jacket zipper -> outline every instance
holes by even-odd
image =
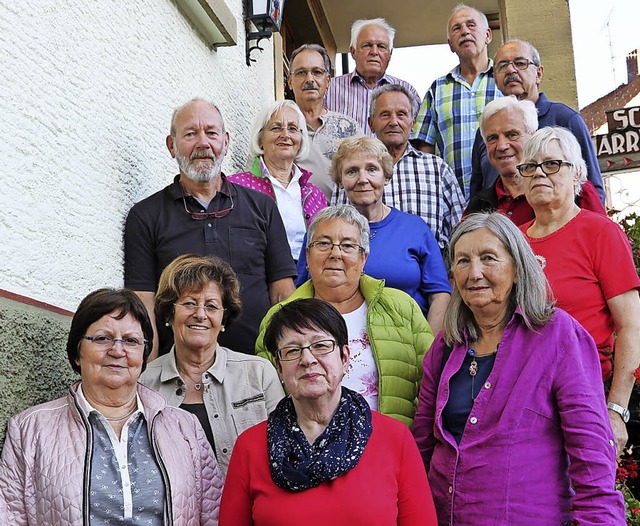
[[[153,430],[157,416],[157,413],[152,419],[149,431],[154,454],[162,475],[165,486],[165,501],[166,525],[170,526],[173,524],[172,495],[171,487],[166,468],[159,452],[155,436]]]

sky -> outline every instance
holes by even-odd
[[[579,105],[582,108],[626,82],[626,56],[629,51],[640,48],[640,33],[638,26],[640,19],[640,0],[569,0],[574,48]],[[387,73],[411,82],[422,96],[435,78],[443,75],[457,64],[457,58],[449,49],[448,45],[395,48]],[[432,67],[416,67],[416,64],[428,64]]]

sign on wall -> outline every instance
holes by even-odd
[[[631,169],[640,167],[640,106],[606,111],[609,133],[595,136],[597,154],[601,171],[608,172]]]

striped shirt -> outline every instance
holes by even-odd
[[[410,83],[386,74],[381,77],[373,88],[368,87],[365,80],[356,71],[336,77],[331,79],[329,87],[325,96],[325,107],[330,110],[344,114],[352,118],[359,124],[365,135],[372,136],[374,135],[368,124],[368,114],[371,94],[375,88],[387,84],[399,84],[409,89],[419,104],[421,100],[417,91]]]
[[[481,114],[486,104],[494,99],[502,96],[496,85],[493,75],[493,63],[490,59],[488,68],[477,76],[471,86],[461,74],[459,65],[446,75],[435,80],[425,96],[411,137],[435,146],[436,154],[443,158],[447,164],[453,168],[460,186],[464,188],[465,197],[469,195],[469,187],[472,170],[472,149]]]
[[[447,248],[451,231],[460,222],[465,206],[465,200],[452,169],[439,157],[422,152],[407,143],[407,148],[400,159],[395,165],[390,183],[385,186],[383,198],[384,203],[407,213],[417,215],[425,221],[433,233],[441,250]],[[332,196],[331,204],[348,202],[345,191],[341,189]]]

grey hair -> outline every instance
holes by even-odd
[[[454,230],[450,239],[449,254],[452,272],[455,268],[455,247],[460,238],[466,234],[485,228],[492,232],[500,241],[511,257],[515,268],[515,278],[509,301],[509,317],[517,307],[522,311],[525,324],[531,331],[544,325],[551,319],[554,309],[554,301],[550,300],[550,288],[541,266],[523,234],[508,217],[498,212],[492,213],[473,213],[466,217]],[[464,302],[454,279],[452,296],[445,313],[443,327],[445,340],[448,345],[464,342],[465,331],[470,342],[477,341],[481,335],[473,313]]]
[[[416,118],[419,110],[419,106],[418,102],[407,87],[399,84],[385,84],[378,87],[373,90],[369,106],[369,116],[373,116],[375,115],[377,99],[381,95],[385,93],[391,93],[396,92],[404,94],[410,102],[411,107],[412,117]]]
[[[562,127],[554,126],[540,128],[531,138],[523,150],[521,163],[538,162],[542,160],[547,154],[547,150],[551,142],[556,140],[566,161],[571,163],[570,170],[572,174],[578,176],[578,181],[575,186],[574,191],[575,196],[579,195],[583,185],[587,180],[587,167],[582,155],[581,147],[573,133]]]
[[[357,42],[359,35],[364,28],[372,25],[377,26],[384,30],[387,33],[389,41],[389,49],[392,50],[393,46],[394,38],[396,31],[384,18],[376,18],[372,19],[360,19],[353,22],[351,29],[351,36],[350,47],[356,49],[357,47]]]
[[[380,164],[386,181],[392,179],[394,166],[392,156],[390,155],[386,146],[377,138],[365,136],[351,136],[340,141],[338,149],[332,159],[330,174],[333,181],[339,185],[342,183],[342,175],[343,165],[346,160],[356,156],[365,155],[371,156]]]
[[[340,204],[322,209],[317,213],[309,226],[307,234],[307,249],[314,238],[315,232],[319,224],[325,221],[339,219],[358,228],[360,232],[359,244],[364,250],[365,254],[369,254],[370,248],[370,231],[369,224],[366,218],[358,212],[354,206],[346,204]]]
[[[482,138],[486,141],[486,137],[484,129],[484,125],[489,118],[502,111],[512,110],[520,113],[523,122],[524,128],[529,134],[534,134],[538,128],[538,114],[534,103],[528,100],[519,100],[513,95],[509,96],[501,97],[493,100],[486,105],[482,113],[479,125]]]
[[[304,116],[296,103],[291,100],[283,100],[269,103],[261,109],[251,129],[249,140],[249,150],[252,156],[257,157],[264,154],[264,150],[260,145],[260,141],[265,127],[272,117],[278,113],[284,108],[290,108],[294,110],[298,118],[298,127],[300,128],[302,136],[300,149],[295,159],[296,161],[307,157],[309,149],[309,139],[306,121]]]
[[[321,55],[324,62],[325,68],[328,74],[331,72],[331,60],[325,48],[317,44],[303,44],[292,52],[289,64],[293,64],[295,57],[300,53],[304,51],[314,51]]]
[[[531,55],[532,62],[537,66],[541,66],[541,58],[539,53],[537,49],[528,41],[522,39],[516,38],[510,38],[504,42],[496,52],[494,59],[495,61],[495,57],[503,46],[510,43],[519,43],[526,44],[529,48]]]
[[[177,117],[180,112],[188,106],[196,102],[203,102],[208,104],[216,110],[220,116],[222,124],[222,132],[225,133],[225,127],[224,122],[221,111],[218,106],[214,103],[201,97],[196,97],[186,102],[174,110],[172,114],[170,126],[170,136],[175,138],[175,122]]]
[[[447,39],[449,36],[449,27],[451,20],[455,14],[464,9],[472,10],[479,14],[484,24],[486,29],[490,28],[488,19],[484,13],[476,8],[463,3],[458,3],[453,9],[447,23]]]

